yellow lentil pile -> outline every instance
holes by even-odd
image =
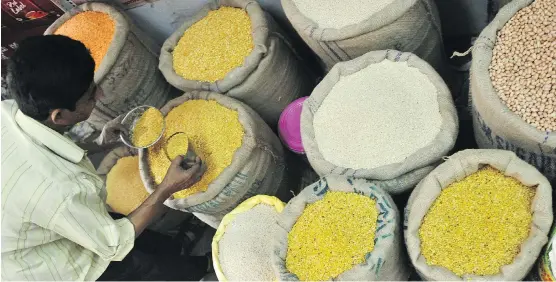
[[[108,14],[100,12],[90,11],[86,11],[75,15],[59,27],[54,33],[58,35],[63,35],[82,42],[89,50],[95,62],[95,71],[97,70],[103,59],[112,41],[115,30],[115,22]]]
[[[168,138],[178,131],[186,134],[194,150],[207,166],[207,169],[200,181],[189,188],[175,193],[174,198],[184,198],[195,193],[205,191],[210,183],[227,167],[231,164],[234,153],[241,146],[244,132],[238,117],[238,112],[225,107],[212,100],[189,100],[169,112],[165,119],[166,123],[166,129],[163,137],[163,142],[158,142],[148,149],[148,158],[151,172],[156,184],[161,183],[170,165],[170,161],[166,155],[164,147]]]
[[[166,152],[169,159],[172,160],[176,158],[177,156],[186,154],[188,150],[189,144],[187,135],[183,133],[177,133],[169,137],[169,138],[166,143]]]
[[[222,7],[217,10],[210,11],[207,16],[194,24],[186,30],[173,51],[173,66],[176,73],[186,79],[193,80],[213,82],[222,79],[233,69],[242,65],[244,60],[254,48],[253,39],[251,33],[251,21],[246,12],[238,8],[226,7]]]
[[[492,82],[497,93],[508,108],[522,118],[526,122],[543,131],[556,131],[556,125],[556,0],[535,0],[533,3],[517,12],[504,26],[499,32],[493,52],[492,62],[489,69]]]
[[[500,267],[511,263],[520,250],[520,246],[528,236],[532,220],[532,200],[535,194],[535,190],[524,185],[514,178],[506,176],[499,171],[491,167],[486,167],[461,180],[453,183],[444,189],[428,211],[419,230],[419,234],[421,242],[421,250],[429,265],[435,265],[445,267],[459,276],[467,274],[482,275],[494,275],[500,273]]]
[[[107,204],[115,211],[121,214],[125,215],[129,214],[142,204],[149,194],[144,187],[139,171],[139,159],[136,155],[132,157],[126,157],[119,159],[114,167],[110,171],[107,176],[106,186],[107,192]]]
[[[160,136],[164,128],[164,118],[159,110],[152,108],[148,108],[142,115],[136,123],[133,130],[132,141],[134,145],[138,147],[144,147],[152,145]]]
[[[286,267],[292,273],[297,275],[300,280],[318,281],[331,279],[365,261],[365,255],[374,249],[374,241],[377,224],[378,212],[375,201],[371,198],[354,193],[338,192],[328,192],[323,199],[308,205],[293,227],[288,236],[288,250],[286,258]]]

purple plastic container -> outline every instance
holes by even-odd
[[[281,114],[278,125],[279,129],[279,134],[282,141],[286,146],[290,150],[298,154],[306,154],[301,140],[300,123],[301,114],[303,106],[303,102],[309,97],[303,97],[296,100],[289,104]]]

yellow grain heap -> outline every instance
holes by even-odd
[[[288,236],[288,250],[286,260],[286,266],[289,271],[297,275],[300,280],[318,281],[331,279],[365,261],[365,255],[373,250],[378,214],[375,201],[371,198],[354,193],[336,192],[328,192],[323,199],[308,205],[293,227]]]
[[[107,204],[115,211],[126,216],[140,206],[149,195],[144,186],[139,173],[139,160],[137,156],[127,157],[119,159],[114,167],[110,171],[107,176],[106,186],[107,192]]]
[[[226,7],[222,7],[217,10],[209,11],[207,16],[194,24],[186,30],[173,51],[173,66],[176,73],[188,80],[193,80],[213,82],[222,79],[233,69],[242,65],[244,60],[250,53],[253,49],[253,39],[251,33],[251,21],[246,12],[238,8]]]
[[[227,108],[214,101],[198,100],[189,100],[170,111],[166,117],[166,129],[163,138],[163,142],[158,142],[148,149],[148,158],[153,178],[157,185],[161,183],[170,165],[170,161],[164,151],[165,140],[177,132],[182,132],[186,134],[194,150],[207,165],[207,169],[199,182],[187,189],[175,193],[174,198],[184,198],[195,193],[205,191],[210,183],[227,167],[231,164],[234,153],[241,146],[244,133],[243,128],[239,121],[238,112]]]
[[[182,155],[186,155],[188,150],[189,144],[188,139],[186,134],[182,133],[177,133],[169,137],[169,138],[166,143],[166,152],[169,159],[172,160],[176,158],[177,156]]]
[[[466,274],[483,275],[494,275],[500,273],[500,267],[511,263],[520,250],[520,246],[528,236],[532,219],[532,200],[535,194],[534,188],[526,187],[517,180],[503,174],[499,171],[489,166],[478,171],[457,182],[453,183],[444,189],[429,210],[419,230],[422,253],[429,265],[443,266],[460,276]]]
[[[145,147],[153,144],[158,139],[161,134],[163,130],[164,124],[164,118],[159,110],[152,108],[148,108],[142,115],[136,123],[133,131],[132,140],[134,146],[139,147]]]
[[[82,42],[90,51],[95,63],[95,71],[98,69],[112,41],[115,30],[115,22],[108,14],[100,12],[90,11],[86,11],[75,15],[59,27],[54,33],[58,35],[63,35]]]

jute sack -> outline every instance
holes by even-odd
[[[322,199],[328,191],[338,191],[355,193],[370,197],[376,201],[376,207],[379,211],[374,249],[369,253],[365,255],[366,259],[364,263],[359,264],[341,274],[332,280],[353,281],[357,280],[372,281],[400,281],[409,279],[409,269],[403,253],[402,234],[399,211],[389,194],[370,181],[358,179],[331,176],[322,178],[317,182],[308,186],[304,189],[286,205],[279,218],[280,230],[274,237],[274,251],[272,259],[274,268],[279,280],[284,281],[292,281],[299,280],[297,276],[289,271],[286,266],[286,261],[288,246],[288,235],[307,205]]]
[[[257,195],[246,200],[225,216],[218,227],[211,244],[212,250],[212,260],[214,269],[219,281],[229,281],[226,277],[219,259],[219,243],[226,232],[228,225],[234,221],[237,216],[245,212],[246,212],[260,204],[268,205],[274,208],[277,213],[281,213],[285,205],[282,201],[275,197],[264,195]],[[241,254],[238,254],[238,259],[241,259]]]
[[[206,90],[227,95],[243,102],[260,114],[262,118],[272,126],[276,125],[281,113],[286,106],[299,97],[309,95],[314,86],[314,78],[296,56],[290,44],[280,32],[278,27],[272,18],[264,12],[255,0],[211,0],[203,9],[187,21],[165,41],[161,50],[159,67],[168,82],[175,87],[184,91],[195,90]],[[209,11],[218,9],[223,6],[237,7],[245,10],[251,19],[252,33],[254,44],[254,49],[245,59],[242,65],[229,72],[224,78],[213,83],[200,81],[188,80],[174,72],[172,52],[185,31],[192,25],[206,16]]]
[[[431,66],[411,53],[404,53],[397,51],[389,50],[387,51],[373,51],[351,61],[336,64],[314,90],[311,95],[304,103],[301,118],[301,132],[302,140],[309,162],[318,174],[322,176],[329,175],[340,175],[373,180],[383,189],[392,194],[399,194],[413,187],[432,170],[437,163],[451,150],[455,143],[458,131],[458,120],[456,110],[450,92],[442,79]],[[404,162],[392,164],[372,169],[356,169],[341,167],[327,161],[320,152],[315,136],[313,120],[315,114],[329,93],[342,76],[350,75],[372,64],[378,63],[384,60],[389,60],[397,62],[407,62],[409,66],[417,68],[428,77],[437,90],[437,96],[442,122],[440,131],[434,140],[429,144],[408,157]],[[377,95],[381,93],[369,93],[369,95]],[[349,141],[344,145],[349,147]]]
[[[464,150],[451,156],[420,182],[411,195],[405,210],[405,239],[410,259],[420,276],[425,280],[447,281],[452,280],[522,280],[532,268],[542,248],[547,241],[547,236],[553,221],[552,198],[552,189],[546,178],[536,169],[520,159],[512,152],[501,150]],[[428,265],[425,258],[421,253],[419,229],[423,220],[429,209],[444,188],[456,181],[458,181],[475,172],[486,165],[489,165],[499,170],[508,176],[512,176],[527,186],[536,186],[536,193],[532,205],[532,222],[529,236],[521,246],[521,250],[512,263],[501,267],[499,274],[490,276],[465,275],[460,277],[443,267]]]
[[[168,209],[161,218],[149,226],[148,229],[161,233],[170,235],[174,235],[178,232],[181,223],[191,217],[191,214],[186,213],[176,210]],[[116,148],[109,152],[104,158],[97,169],[97,173],[105,180],[110,171],[116,164],[118,160],[124,157],[136,156],[138,152],[125,146]],[[137,166],[137,170],[139,171],[139,166]]]
[[[493,21],[484,29],[474,45],[472,52],[473,59],[470,72],[470,77],[474,134],[479,148],[512,150],[519,157],[537,168],[551,181],[556,179],[556,132],[543,132],[528,124],[515,114],[504,104],[496,93],[490,77],[489,68],[492,60],[493,50],[496,43],[498,31],[521,9],[531,4],[534,0],[515,0],[502,8]]]
[[[57,20],[45,31],[45,35],[54,34],[57,29],[76,14],[87,11],[96,11],[108,14],[115,21],[115,32],[111,43],[100,65],[94,75],[94,81],[104,91],[104,97],[96,103],[94,110],[87,122],[96,130],[101,130],[106,122],[140,105],[148,105],[158,107],[163,106],[167,101],[176,96],[176,89],[167,83],[157,67],[158,63],[157,54],[152,51],[152,42],[140,32],[126,16],[117,9],[109,5],[101,3],[85,3],[66,13]]]
[[[224,107],[237,111],[239,115],[239,120],[244,130],[244,134],[241,147],[238,148],[233,157],[231,165],[225,169],[214,181],[210,183],[205,192],[197,193],[181,199],[168,199],[164,204],[174,209],[204,215],[213,219],[207,223],[216,228],[222,217],[246,199],[258,194],[274,195],[281,185],[284,178],[284,154],[282,146],[278,138],[260,117],[251,109],[242,103],[232,98],[216,93],[204,91],[191,91],[169,102],[160,110],[164,115],[168,114],[174,107],[180,105],[189,100],[214,100]],[[147,156],[148,149],[139,150],[141,176],[148,192],[151,193],[156,189],[156,185],[152,177]],[[205,221],[203,216],[198,216],[201,220]]]
[[[327,28],[320,28],[317,23],[305,16],[297,7],[294,0],[282,0],[282,6],[287,17],[300,36],[321,59],[326,69],[331,69],[336,63],[354,59],[370,51],[391,49],[414,53],[429,63],[442,75],[446,72],[446,60],[442,40],[440,19],[434,0],[418,0],[394,1],[382,10],[372,15],[367,19],[357,24],[350,25],[339,29]],[[368,5],[374,5],[371,0]]]

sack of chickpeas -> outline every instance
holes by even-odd
[[[165,117],[165,128],[164,135],[155,145],[139,151],[141,176],[148,192],[152,193],[162,181],[171,162],[168,153],[169,142],[174,136],[184,134],[189,142],[182,142],[185,147],[170,150],[187,152],[190,143],[192,150],[203,160],[207,168],[199,181],[189,188],[175,193],[165,204],[174,209],[205,215],[199,219],[208,218],[210,226],[217,227],[222,217],[246,199],[258,194],[274,195],[283,182],[285,165],[283,148],[278,138],[258,114],[242,103],[232,98],[216,93],[204,91],[191,91],[167,103],[161,110]]]
[[[255,0],[211,0],[203,9],[187,21],[173,34],[167,39],[161,50],[159,67],[168,82],[182,91],[197,90],[207,90],[227,95],[245,103],[259,113],[264,120],[273,126],[277,124],[279,116],[286,106],[299,97],[309,95],[314,85],[314,79],[307,69],[296,56],[287,39],[279,32],[279,28],[271,17],[265,13]]]
[[[158,61],[157,54],[152,51],[152,43],[147,37],[143,36],[130,20],[117,9],[109,5],[101,3],[85,3],[66,13],[57,20],[45,31],[44,35],[63,35],[82,42],[90,51],[95,63],[94,81],[103,91],[104,95],[96,104],[91,116],[86,122],[92,126],[90,131],[99,130],[109,121],[122,114],[140,105],[148,105],[160,107],[177,94],[177,90],[167,83],[161,73],[157,68]]]
[[[337,280],[354,281],[358,280],[369,281],[400,281],[409,279],[409,269],[403,252],[402,233],[399,212],[393,200],[387,193],[372,182],[366,180],[331,176],[323,178],[303,190],[287,204],[279,217],[279,227],[274,236],[274,251],[272,255],[272,262],[279,281],[314,281]]]
[[[109,152],[102,161],[97,169],[97,173],[106,180],[106,203],[111,211],[127,216],[142,204],[149,195],[144,186],[139,171],[139,159],[136,151],[126,147],[118,147]],[[173,235],[179,231],[180,224],[185,220],[192,216],[189,214],[169,208],[159,220],[148,227],[151,230],[166,234]]]
[[[548,240],[547,236],[553,223],[552,190],[550,183],[537,169],[523,161],[510,151],[481,149],[461,151],[451,156],[420,182],[411,195],[405,210],[405,239],[410,259],[418,273],[425,280],[445,281],[454,280],[507,280],[514,281],[524,279],[534,265],[541,250]]]
[[[495,18],[483,31],[473,47],[473,58],[470,77],[475,138],[480,148],[512,150],[519,157],[537,168],[551,181],[556,180],[556,67],[554,63],[556,59],[556,0],[515,0],[503,7]]]
[[[333,68],[318,85],[304,103],[301,118],[301,137],[310,164],[320,176],[337,175],[372,180],[389,193],[398,194],[412,188],[434,168],[445,154],[451,150],[455,143],[458,131],[458,121],[455,107],[450,92],[442,79],[431,66],[413,54],[390,50],[385,51],[373,51],[351,61],[338,63]]]
[[[287,17],[300,36],[321,59],[326,69],[330,70],[336,63],[354,59],[370,51],[392,49],[416,54],[429,63],[443,76],[447,70],[447,65],[442,40],[440,19],[434,0],[410,0],[406,1],[390,0],[361,1],[357,0],[340,1],[334,0],[317,1],[309,0],[282,0],[282,6]]]

